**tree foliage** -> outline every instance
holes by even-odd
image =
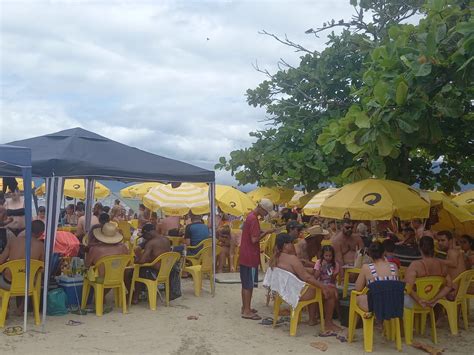
[[[257,140],[251,147],[231,152],[229,162],[223,156],[215,167],[230,170],[242,184],[257,182],[261,185],[304,185],[309,191],[324,181],[339,184],[372,176],[391,178],[411,184],[416,182],[425,188],[441,188],[447,191],[457,190],[459,182],[474,183],[474,129],[472,109],[473,77],[474,26],[467,0],[431,0],[422,5],[419,1],[350,0],[356,12],[351,21],[329,21],[320,28],[306,31],[316,35],[330,27],[343,26],[342,34],[331,34],[326,49],[320,53],[310,51],[286,39],[281,41],[304,53],[299,66],[295,68],[283,62],[283,67],[275,74],[261,70],[269,77],[255,89],[246,91],[249,105],[264,107],[269,117],[269,129],[251,133]],[[416,12],[422,17],[417,25],[401,23]],[[366,23],[365,17],[370,10],[372,20]],[[440,164],[433,170],[435,160]]]

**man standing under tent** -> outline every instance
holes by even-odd
[[[249,213],[245,220],[243,227],[240,249],[240,275],[242,286],[242,302],[241,317],[245,319],[260,320],[261,318],[257,313],[257,311],[251,308],[251,301],[254,287],[258,286],[258,268],[260,261],[260,247],[259,243],[262,238],[269,234],[274,233],[273,229],[261,232],[258,217],[265,217],[273,212],[273,203],[268,199],[263,198],[252,212]]]

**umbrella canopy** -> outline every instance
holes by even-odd
[[[195,214],[198,215],[209,213],[209,199],[207,190],[190,183],[182,183],[179,187],[173,188],[171,184],[162,184],[151,189],[143,198],[143,202],[146,207],[153,211],[160,209],[167,215],[172,216],[182,216],[186,214],[190,211]]]
[[[287,203],[287,207],[294,208],[292,207],[302,208],[315,196],[318,191],[316,191],[305,193],[302,191],[295,191],[293,196],[289,202]]]
[[[306,204],[303,208],[303,213],[306,215],[318,215],[320,212],[321,204],[329,197],[335,194],[339,189],[337,188],[329,188],[315,194]]]
[[[216,200],[219,207],[223,212],[236,216],[246,215],[250,212],[256,207],[256,203],[246,194],[235,188],[231,186],[220,185],[216,185]]]
[[[254,190],[247,193],[254,202],[259,202],[262,198],[266,198],[270,200],[275,204],[284,204],[290,201],[293,196],[295,192],[291,189],[284,188],[278,187],[259,187]]]
[[[343,219],[348,214],[352,220],[389,220],[393,217],[398,217],[403,220],[409,220],[415,218],[428,218],[430,209],[430,203],[421,197],[419,192],[407,185],[397,181],[376,179],[368,179],[346,185],[322,203],[320,215],[327,218]]]
[[[465,192],[458,195],[452,199],[454,202],[468,210],[470,212],[474,214],[474,189]]]
[[[16,180],[18,184],[18,189],[19,191],[23,191],[24,189],[23,179],[21,178],[16,178]],[[3,179],[0,179],[0,190],[4,189],[3,188]],[[31,182],[31,187],[34,188],[34,182]]]
[[[425,191],[431,202],[431,206],[437,208],[438,222],[432,226],[432,229],[436,231],[449,230],[453,231],[457,234],[468,234],[474,232],[474,215],[470,214],[469,211],[459,205],[442,192]]]
[[[131,198],[141,198],[149,192],[149,190],[160,185],[161,185],[161,183],[155,182],[144,182],[146,183],[141,183],[132,185],[120,190],[120,194],[122,197]]]
[[[85,187],[85,179],[66,179],[64,185],[64,196],[68,197],[81,199],[85,199],[86,190]],[[95,186],[94,197],[97,199],[101,199],[106,197],[110,195],[110,190],[104,185],[96,181]],[[35,191],[35,195],[41,196],[45,194],[46,188],[45,182]]]

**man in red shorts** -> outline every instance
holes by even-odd
[[[273,203],[268,199],[263,198],[258,204],[255,210],[248,215],[244,223],[243,228],[240,249],[240,275],[242,286],[242,304],[241,315],[243,319],[260,320],[261,318],[255,310],[251,308],[251,302],[253,290],[258,284],[258,268],[260,261],[260,248],[259,241],[265,236],[274,232],[273,229],[262,232],[260,228],[258,217],[263,217],[274,213],[273,208]]]

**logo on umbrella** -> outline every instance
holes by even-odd
[[[73,188],[76,190],[80,189],[80,185],[79,184],[75,184],[74,183]]]
[[[237,204],[233,201],[230,201],[229,205],[233,208],[235,208]]]
[[[381,194],[377,193],[369,193],[365,195],[364,195],[362,199],[363,202],[368,205],[372,206],[376,204],[381,201],[382,198]]]
[[[472,199],[467,199],[466,202],[468,204],[474,203],[474,199],[470,198]]]

